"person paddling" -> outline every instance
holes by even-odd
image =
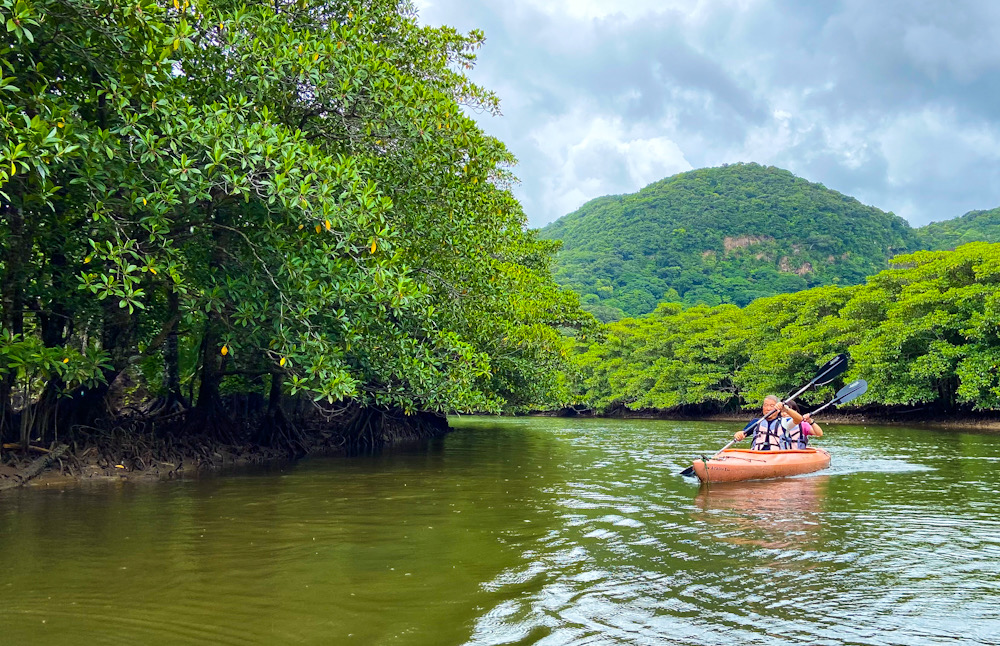
[[[783,403],[776,396],[770,395],[764,399],[762,407],[763,416],[759,421],[753,432],[753,442],[751,446],[752,450],[778,450],[782,448],[782,443],[788,431],[801,423],[803,419],[801,415]],[[739,431],[734,436],[735,441],[742,441],[746,436],[745,431]]]
[[[823,435],[823,430],[817,426],[809,414],[802,415],[802,421],[791,429],[787,430],[781,445],[781,449],[804,449],[808,447],[809,436],[814,436],[819,437]],[[788,407],[797,413],[799,412],[798,406],[793,402],[788,404]]]
[[[812,419],[810,414],[805,414],[803,417],[802,427],[804,432],[802,438],[803,442],[801,448],[807,448],[809,436],[816,437],[821,437],[825,434],[819,424]]]

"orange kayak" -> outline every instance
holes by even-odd
[[[831,456],[826,450],[814,448],[805,449],[762,451],[742,449],[727,449],[715,458],[707,460],[699,459],[694,461],[693,469],[702,482],[728,482],[746,480],[758,480],[809,473],[827,468],[831,462]]]

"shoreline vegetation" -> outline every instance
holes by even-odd
[[[468,79],[484,34],[420,26],[410,2],[279,1],[246,6],[224,0],[108,2],[97,8],[85,0],[18,2],[0,61],[0,121],[8,144],[0,150],[0,490],[55,473],[77,480],[169,477],[229,465],[271,462],[322,453],[345,454],[447,432],[447,413],[519,414],[538,408],[586,407],[600,414],[698,416],[754,407],[765,394],[785,392],[831,356],[848,351],[854,359],[845,379],[865,378],[871,385],[862,405],[926,409],[927,420],[1000,412],[1000,244],[972,243],[947,251],[900,255],[863,285],[822,287],[752,300],[745,307],[660,303],[651,314],[603,325],[582,310],[579,295],[556,284],[551,268],[560,244],[533,231],[512,192],[514,156],[468,116],[470,110],[499,114],[498,97]],[[678,230],[673,243],[696,247],[711,223],[693,234]],[[738,255],[756,241],[738,237],[714,241]],[[805,256],[834,244],[815,232],[800,251]],[[799,398],[807,406],[830,396],[832,385]],[[845,251],[831,262],[868,271]],[[697,247],[708,264],[720,255]]]
[[[734,305],[684,307],[673,303],[661,304],[653,314],[608,324],[597,342],[579,343],[573,358],[578,407],[592,408],[597,414],[653,410],[710,413],[756,408],[767,394],[779,396],[808,381],[818,365],[843,352],[852,358],[842,383],[864,378],[870,387],[847,412],[880,409],[893,414],[909,409],[929,420],[996,414],[1000,409],[1000,243],[969,243],[953,251],[922,251],[893,258],[893,268],[870,277],[865,284],[851,287],[830,286],[756,300],[742,309]],[[839,383],[805,392],[797,401],[807,409],[829,400]]]
[[[868,407],[829,414],[823,413],[819,420],[825,425],[872,425],[901,426],[961,431],[971,430],[976,431],[1000,432],[1000,412],[986,412],[966,411],[952,415],[936,415],[928,417],[923,409],[900,409],[896,410]],[[528,416],[600,419],[622,419],[723,422],[737,425],[736,429],[760,414],[757,410],[706,413],[661,411],[657,410],[635,411],[621,409],[613,413],[595,414],[591,411],[567,408],[559,410],[531,412]]]
[[[288,458],[316,451],[348,451],[372,433],[389,441],[435,430],[427,419],[450,411],[520,411],[535,402],[565,401],[563,331],[594,327],[575,294],[556,285],[549,268],[558,243],[537,239],[512,191],[514,158],[502,142],[482,132],[468,111],[499,113],[498,98],[468,78],[485,35],[420,25],[409,1],[278,0],[250,5],[220,0],[130,1],[40,0],[0,9],[8,25],[0,69],[0,284],[0,446],[0,467],[7,480],[23,481],[53,451],[66,446],[47,469],[115,477],[120,472],[177,473],[182,467]]]

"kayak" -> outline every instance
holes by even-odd
[[[829,467],[832,459],[828,451],[816,448],[787,450],[759,451],[743,449],[728,449],[721,452],[718,456],[708,460],[700,459],[694,461],[693,469],[702,482],[729,482],[747,480],[757,480],[789,476],[813,472]]]

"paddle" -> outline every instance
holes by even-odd
[[[746,434],[756,426],[762,418],[755,418],[744,427],[743,432]],[[713,459],[734,444],[737,440],[733,439],[715,454],[711,459]],[[680,474],[682,476],[689,476],[694,475],[694,468],[692,466],[683,470]]]
[[[786,396],[783,402],[779,402],[779,404],[786,404],[791,402],[809,388],[815,385],[826,385],[845,372],[848,366],[849,358],[848,354],[844,353],[838,355],[821,366],[812,380],[798,390]],[[764,417],[752,420],[742,431],[746,433],[758,425]]]
[[[760,420],[765,418],[757,418],[748,423],[743,429],[743,433],[746,434],[755,427],[756,427]],[[709,459],[714,459],[723,452],[738,441],[734,439],[726,445],[715,454]],[[693,467],[691,467],[692,471],[693,473]]]
[[[786,404],[792,401],[804,392],[809,388],[815,385],[826,385],[845,372],[848,366],[849,359],[849,355],[845,353],[838,355],[819,368],[815,377],[808,383],[793,394],[788,395],[782,403]]]
[[[838,355],[824,364],[819,368],[815,377],[803,387],[786,398],[784,403],[790,402],[814,385],[824,385],[832,381],[847,369],[849,357],[846,353]],[[762,418],[756,418],[745,426],[743,430],[744,434],[758,425]],[[687,468],[680,472],[681,476],[690,476],[694,474],[693,466]],[[713,459],[737,441],[733,440],[714,455]]]
[[[867,381],[860,379],[848,384],[838,391],[833,399],[816,410],[809,413],[810,417],[832,405],[840,405],[846,403],[855,399],[866,392],[868,388]]]

